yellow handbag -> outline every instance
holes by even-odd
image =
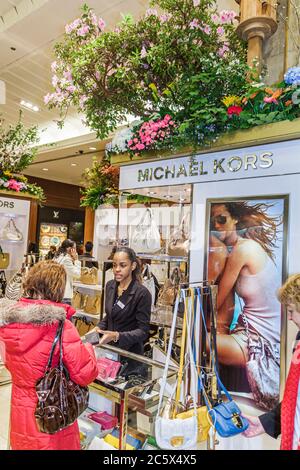
[[[10,254],[8,253],[4,253],[1,246],[0,247],[0,269],[7,269],[9,265],[10,259]]]
[[[95,267],[90,268],[84,267],[85,268],[81,268],[81,275],[80,282],[84,284],[92,285],[96,285],[98,282],[98,269]]]
[[[84,311],[87,313],[94,315],[100,315],[101,295],[91,296],[87,295],[86,298],[84,307]]]
[[[95,325],[91,322],[90,322],[84,317],[82,318],[76,318],[75,322],[74,324],[80,336],[84,336],[85,335],[91,330],[95,328]]]
[[[81,293],[77,291],[75,291],[73,296],[72,303],[72,307],[78,310],[82,309],[83,297]]]
[[[202,407],[197,408],[198,433],[198,442],[202,442],[207,440],[208,438],[209,431],[211,427],[211,423],[209,420],[208,415],[208,411],[206,406],[202,406]],[[191,418],[193,415],[194,411],[195,410],[191,409],[190,410],[180,413],[176,415],[176,418],[184,419]]]

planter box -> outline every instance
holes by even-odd
[[[19,198],[28,200],[29,199],[34,200],[38,200],[38,197],[29,193],[25,192],[21,192],[5,190],[0,189],[0,195],[7,196],[14,198]]]
[[[207,147],[200,147],[195,150],[191,146],[183,147],[174,153],[170,153],[170,150],[148,152],[139,157],[130,158],[129,154],[114,155],[111,159],[111,164],[118,166],[152,161],[159,159],[166,159],[170,157],[174,158],[184,156],[191,154],[198,154],[209,153],[217,151],[246,147],[296,139],[300,138],[300,118],[290,121],[283,121],[265,125],[257,126],[250,129],[240,130],[222,135],[215,143]]]

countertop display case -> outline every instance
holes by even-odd
[[[119,423],[119,450],[124,450],[126,447],[126,438],[128,430],[128,411],[130,410],[145,412],[146,409],[150,409],[158,403],[159,395],[159,386],[158,382],[162,378],[164,370],[164,365],[151,359],[125,351],[109,345],[95,347],[97,359],[103,358],[107,358],[121,363],[121,368],[116,379],[100,379],[99,377],[89,386],[90,391],[110,400],[116,405],[116,413]],[[168,377],[169,381],[175,380],[178,369],[174,364],[170,370]]]

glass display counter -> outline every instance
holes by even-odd
[[[104,357],[121,362],[122,365],[119,374],[115,380],[110,379],[106,380],[97,378],[89,387],[90,391],[98,394],[105,398],[110,400],[117,405],[119,424],[119,450],[124,450],[126,447],[126,438],[128,427],[128,410],[141,411],[151,407],[156,403],[158,404],[159,394],[159,380],[163,377],[164,365],[149,358],[128,352],[110,345],[96,346],[95,351],[97,359]],[[168,378],[172,383],[172,377],[175,380],[178,369],[175,365],[169,368]]]

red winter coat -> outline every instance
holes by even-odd
[[[68,306],[41,300],[35,300],[21,299],[18,303],[5,299],[0,299],[0,349],[6,366],[12,376],[11,426],[10,435],[11,449],[16,450],[80,450],[79,430],[77,422],[53,435],[38,432],[34,414],[37,402],[35,387],[36,382],[44,375],[51,348],[58,325],[58,320],[69,318],[75,311]],[[82,386],[86,386],[94,380],[98,373],[93,347],[89,344],[84,345],[74,325],[66,319],[63,332],[63,360],[72,380]],[[53,364],[58,365],[58,346],[55,351]]]

